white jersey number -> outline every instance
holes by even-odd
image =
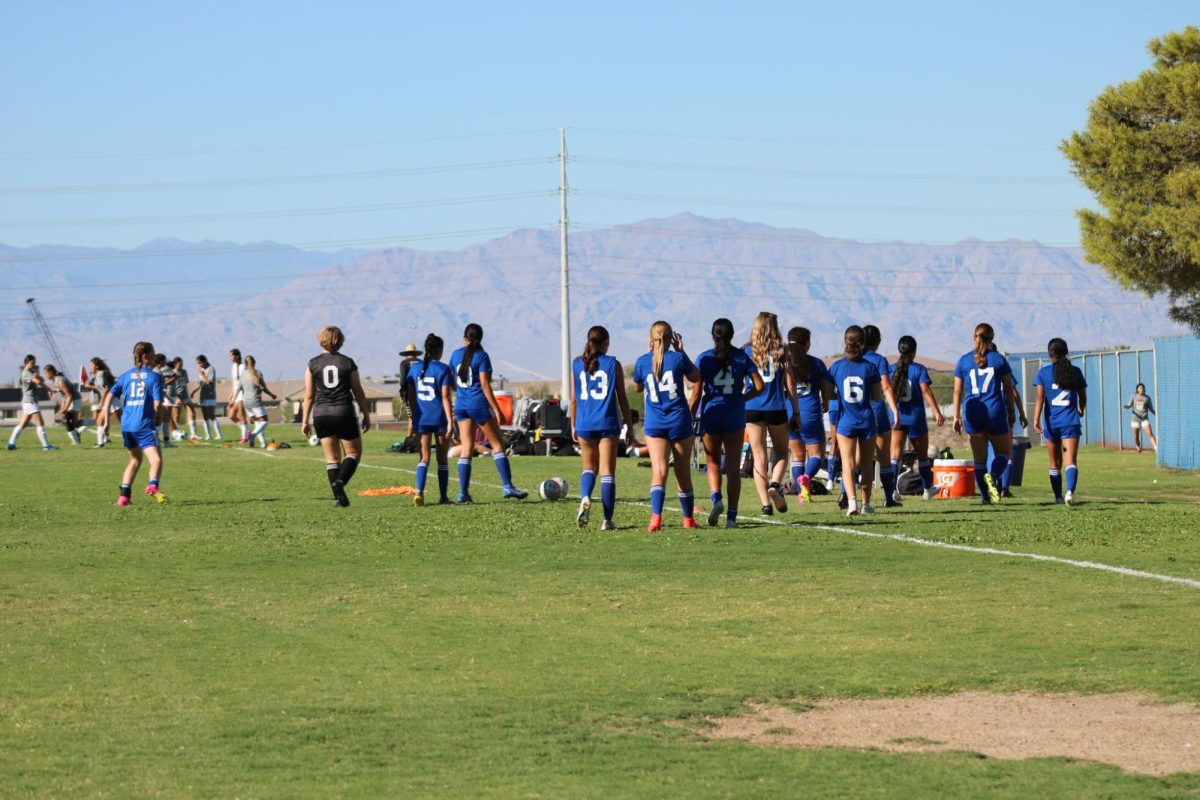
[[[334,389],[338,387],[340,379],[340,375],[339,368],[334,365],[326,365],[322,371],[322,379],[324,386],[330,389]]]
[[[465,380],[458,376],[459,374],[457,369],[455,373],[457,386],[464,389],[472,386],[473,382],[473,373],[469,365],[467,368],[467,376]]]
[[[656,404],[660,402],[659,392],[662,392],[664,397],[669,401],[674,401],[678,396],[678,391],[674,375],[671,371],[665,372],[660,380],[656,381],[653,374],[649,375],[646,384],[649,396],[652,402]]]
[[[590,394],[591,399],[601,401],[607,398],[609,390],[609,382],[607,373],[603,372],[597,372],[594,376],[596,386],[589,391],[588,386],[588,376],[585,370],[579,373],[580,393],[580,400],[587,400]]]
[[[726,367],[714,377],[713,384],[719,391],[723,395],[732,395],[735,382],[731,368]]]
[[[972,390],[972,394],[976,396],[986,394],[994,379],[995,371],[995,367],[980,368],[972,369],[969,374]],[[982,376],[983,383],[981,388],[978,382],[979,376]]]
[[[843,401],[850,404],[861,404],[865,396],[864,382],[861,377],[853,376],[849,376],[843,380],[841,395]]]
[[[1052,385],[1052,389],[1060,392],[1051,400],[1051,406],[1062,407],[1068,407],[1070,404],[1070,396],[1071,392],[1068,390],[1059,390],[1059,387],[1056,383]]]
[[[911,401],[913,396],[912,387],[912,380],[906,380],[902,383],[902,387],[897,400],[901,402],[907,402]]]
[[[773,362],[760,370],[760,374],[765,385],[773,382],[776,376],[776,369]]]
[[[810,395],[812,391],[812,385],[807,382],[801,382],[796,385],[796,389],[798,397],[806,397]]]
[[[435,389],[436,379],[433,377],[423,377],[418,380],[417,387],[417,396],[420,401],[429,402],[434,401],[436,397]]]

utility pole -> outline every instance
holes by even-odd
[[[69,375],[71,368],[67,363],[44,317],[36,305],[35,298],[28,298],[26,302],[35,324],[51,353],[51,357],[55,359],[55,364],[59,371]]]
[[[567,157],[565,127],[560,130],[560,201],[561,205],[560,220],[561,280],[561,378],[560,403],[564,412],[568,409],[571,381],[570,318],[569,297],[568,226],[567,196],[568,192],[566,164]]]

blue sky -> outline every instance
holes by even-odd
[[[865,239],[951,241],[970,236],[1070,244],[1078,240],[1072,209],[1089,202],[1055,148],[1059,140],[1084,123],[1087,104],[1105,85],[1134,77],[1149,64],[1146,40],[1195,22],[1195,2],[1125,2],[607,3],[88,3],[6,3],[0,10],[0,94],[8,103],[0,143],[0,243],[131,246],[159,237],[301,243],[403,242],[414,246],[455,247],[508,228],[557,222],[557,127],[569,127],[573,222],[592,227],[687,211]],[[437,172],[412,170],[499,162],[500,166]],[[122,187],[123,191],[31,191],[80,186]],[[355,179],[311,179],[371,172]]]

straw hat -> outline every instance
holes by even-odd
[[[404,357],[416,357],[422,355],[423,351],[419,349],[415,343],[410,343],[398,354]]]

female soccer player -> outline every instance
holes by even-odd
[[[227,405],[227,414],[231,422],[238,425],[240,433],[239,443],[246,443],[249,428],[246,421],[243,397],[241,389],[241,378],[244,368],[241,351],[235,348],[230,350],[229,357],[231,364],[231,385]]]
[[[424,495],[431,452],[436,448],[439,504],[449,504],[448,490],[449,474],[447,453],[449,442],[454,433],[453,412],[451,402],[451,387],[453,379],[450,369],[440,360],[444,351],[444,339],[431,332],[424,341],[423,360],[408,370],[405,378],[408,396],[411,400],[408,435],[418,434],[420,443],[420,458],[416,472],[416,494],[413,505],[420,507],[424,505]]]
[[[185,409],[187,413],[187,421],[189,428],[189,440],[199,440],[196,432],[195,409],[189,389],[189,383],[190,377],[185,367],[182,357],[176,356],[171,362],[171,366],[176,376],[175,384],[173,384],[175,401],[175,405],[172,410],[174,424],[177,429]]]
[[[171,435],[175,429],[172,417],[172,409],[175,404],[174,397],[174,389],[175,375],[164,354],[156,353],[153,358],[152,367],[161,377],[163,384],[163,397],[158,408],[158,422],[161,427],[162,448],[174,448]]]
[[[459,440],[465,452],[458,457],[458,469],[460,488],[456,503],[472,503],[470,492],[471,465],[477,429],[482,429],[493,446],[492,458],[503,485],[503,498],[525,499],[529,494],[512,483],[511,471],[498,421],[503,418],[490,383],[492,368],[490,357],[482,348],[483,328],[475,323],[469,323],[464,330],[464,346],[455,350],[448,365],[456,377],[457,395],[454,411],[459,433]]]
[[[1035,378],[1034,385],[1037,389],[1034,414],[1034,431],[1044,438],[1048,449],[1050,482],[1057,504],[1073,505],[1078,478],[1077,458],[1081,431],[1081,418],[1087,408],[1086,381],[1080,369],[1071,363],[1067,344],[1061,337],[1049,340],[1047,349],[1051,364],[1042,367]],[[1065,499],[1063,493],[1064,471],[1066,486]],[[1043,426],[1043,410],[1046,414]]]
[[[867,473],[874,461],[876,438],[876,420],[873,404],[883,399],[881,374],[875,364],[865,358],[865,334],[863,328],[854,325],[847,328],[844,334],[844,357],[828,368],[839,395],[839,415],[836,434],[841,461],[843,485],[847,494],[847,516],[855,516],[860,512],[857,502],[856,471],[862,467],[862,514],[874,514],[870,501],[874,482]],[[894,414],[896,410],[893,402],[886,405]]]
[[[769,516],[776,510],[786,512],[787,504],[782,492],[781,484],[787,469],[789,419],[799,429],[799,408],[792,372],[788,368],[784,345],[776,314],[764,311],[758,314],[752,326],[750,341],[744,348],[757,368],[764,385],[764,391],[746,402],[746,425],[754,466],[753,473],[763,515]],[[771,451],[766,450],[768,432],[771,440]]]
[[[309,360],[305,376],[305,392],[302,404],[302,435],[308,437],[314,430],[320,441],[325,459],[327,476],[337,507],[347,507],[350,503],[345,488],[356,471],[362,451],[362,431],[370,428],[369,408],[354,361],[339,352],[346,338],[338,327],[328,325],[318,333],[318,342],[325,352]],[[354,412],[354,402],[361,412],[361,428]]]
[[[6,450],[15,450],[17,441],[22,431],[32,421],[44,451],[58,450],[56,446],[50,444],[46,435],[44,423],[37,397],[37,390],[45,387],[45,382],[38,373],[36,356],[29,354],[24,358],[20,374],[20,382],[22,406],[21,414],[6,446]]]
[[[52,396],[56,393],[60,395],[57,412],[62,419],[72,445],[80,445],[80,436],[77,430],[81,405],[81,396],[75,385],[52,364],[48,364],[43,368]]]
[[[656,321],[650,329],[649,351],[638,358],[633,371],[634,389],[646,394],[644,432],[651,463],[650,497],[651,515],[648,532],[661,531],[667,472],[672,454],[684,528],[697,528],[694,513],[695,498],[690,467],[694,445],[693,422],[684,393],[685,381],[695,384],[700,381],[700,373],[684,351],[682,339],[666,321]]]
[[[1011,458],[1012,438],[1011,429],[1016,417],[1013,396],[1011,368],[1006,358],[988,347],[994,341],[994,329],[988,323],[980,323],[974,331],[974,349],[960,357],[955,369],[953,430],[960,435],[965,431],[969,435],[974,461],[974,471],[983,505],[1000,501],[1000,479]],[[987,471],[987,454],[989,441],[994,453],[991,472]]]
[[[788,331],[787,364],[797,403],[799,424],[788,428],[791,472],[801,503],[810,502],[812,481],[826,457],[826,434],[823,415],[828,408],[833,389],[828,370],[822,360],[810,355],[811,332],[805,327],[793,327]],[[828,473],[832,479],[834,472],[829,466]]]
[[[144,458],[150,462],[150,477],[145,492],[161,504],[168,500],[160,488],[163,460],[156,434],[156,428],[164,393],[162,375],[152,368],[155,352],[153,344],[144,341],[136,343],[133,349],[133,368],[123,373],[106,396],[101,408],[98,424],[107,426],[107,415],[113,402],[120,400],[123,410],[121,421],[123,441],[131,456],[123,474],[117,506],[128,506],[131,502],[131,488]]]
[[[727,318],[719,318],[713,324],[711,331],[714,347],[701,354],[696,364],[702,380],[693,386],[689,402],[693,417],[700,410],[700,425],[705,450],[711,505],[707,521],[710,526],[716,526],[722,513],[726,513],[726,528],[736,528],[741,485],[739,455],[744,438],[746,423],[746,402],[762,393],[765,385],[756,365],[746,353],[733,345],[734,327]],[[725,474],[729,505],[726,511],[721,490],[722,470]],[[747,392],[747,381],[752,384]]]
[[[903,505],[895,491],[897,475],[893,467],[891,456],[891,430],[894,422],[889,417],[889,410],[894,411],[897,406],[891,383],[888,378],[890,366],[886,358],[877,352],[881,342],[881,332],[877,326],[869,324],[863,327],[866,351],[863,357],[875,365],[881,377],[882,398],[877,402],[871,402],[875,421],[875,451],[879,466],[879,476],[885,499],[885,507],[893,507]],[[870,469],[870,465],[862,465],[864,471]]]
[[[914,360],[917,353],[917,342],[914,337],[906,335],[898,341],[898,361],[890,367],[890,381],[893,394],[897,399],[900,421],[899,428],[892,427],[890,452],[894,476],[898,476],[906,438],[913,446],[923,490],[922,499],[929,500],[933,489],[932,461],[929,455],[929,442],[926,412],[926,399],[934,412],[936,425],[940,427],[944,425],[945,420],[932,389],[931,381],[927,368]]]
[[[256,367],[256,359],[252,356],[246,355],[241,381],[241,390],[246,416],[255,424],[246,441],[253,448],[256,437],[260,446],[265,448],[267,443],[264,432],[268,425],[268,413],[262,398],[263,393],[277,400],[277,396],[268,387],[261,373]]]
[[[96,422],[97,448],[102,447],[109,442],[108,431],[108,426],[100,424],[100,409],[106,396],[115,382],[115,378],[105,361],[99,357],[93,357],[90,362],[92,369],[89,384],[94,397],[93,402],[93,412]],[[114,415],[120,421],[120,402],[115,400],[109,406],[110,414]]]
[[[1144,429],[1154,450],[1157,451],[1157,442],[1148,415],[1156,413],[1152,400],[1146,392],[1145,384],[1139,382],[1134,394],[1124,408],[1131,409],[1131,423],[1136,451],[1139,454],[1143,451],[1141,433]]]
[[[201,412],[204,431],[204,440],[216,439],[221,441],[222,435],[215,413],[217,396],[215,369],[204,354],[199,354],[196,359],[198,370],[198,376],[197,399]]]
[[[625,390],[623,369],[619,361],[608,355],[610,340],[608,331],[602,326],[594,326],[589,329],[583,354],[572,362],[570,414],[573,439],[580,448],[582,463],[580,486],[581,501],[576,522],[582,529],[588,525],[592,493],[598,471],[600,475],[603,516],[602,531],[617,530],[613,520],[616,498],[615,471],[621,426],[626,425],[628,440],[632,440],[632,419]]]

